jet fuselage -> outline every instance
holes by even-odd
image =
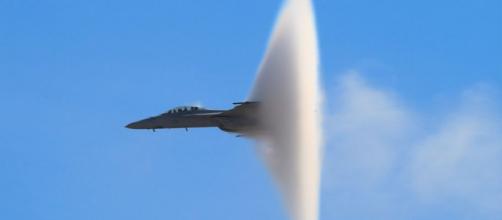
[[[132,129],[153,129],[151,130],[170,128],[192,128],[217,127],[224,131],[228,132],[239,133],[244,135],[248,135],[254,133],[259,129],[258,116],[258,103],[254,102],[245,102],[243,103],[235,103],[238,105],[229,110],[210,110],[194,106],[179,107],[172,109],[165,113],[128,124],[126,127]]]

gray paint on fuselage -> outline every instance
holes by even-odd
[[[171,113],[173,114],[166,113],[153,117],[134,122],[126,126],[127,128],[136,129],[148,129],[171,128],[182,128],[205,127],[217,127],[217,124],[210,117],[221,113],[224,111],[208,110],[199,110],[197,111],[189,112]]]
[[[141,120],[127,125],[126,128],[137,129],[152,129],[175,128],[192,128],[217,127],[228,132],[245,133],[249,133],[257,129],[258,125],[257,120],[257,103],[243,103],[229,110],[224,111],[222,110],[210,110],[198,108],[194,111],[192,107],[188,107],[185,111],[176,112],[171,110],[167,113]]]

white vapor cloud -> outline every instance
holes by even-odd
[[[498,108],[496,98],[488,88],[480,86],[464,92],[459,104],[448,109],[444,115],[429,115],[410,108],[393,92],[371,86],[354,70],[341,78],[326,100],[329,105],[325,135],[327,140],[323,178],[323,196],[322,215],[323,219],[429,219],[433,218],[468,219],[501,219],[502,209],[502,117]],[[439,119],[428,122],[430,118]]]
[[[319,65],[317,35],[313,8],[310,0],[287,0],[278,18],[266,52],[248,101],[260,101],[260,124],[267,130],[263,134],[255,136],[259,142],[257,149],[282,194],[286,210],[292,220],[318,220],[322,137],[321,126],[322,119],[321,106],[321,91],[319,87]]]

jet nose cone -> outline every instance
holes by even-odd
[[[152,118],[149,118],[134,122],[126,125],[126,128],[133,129],[151,129],[159,127],[158,124],[157,119],[154,117],[150,117]]]
[[[125,126],[125,127],[131,129],[138,129],[138,123],[130,123]]]

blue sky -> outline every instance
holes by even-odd
[[[169,1],[20,1],[0,0],[0,98],[2,102],[0,140],[0,219],[285,219],[278,194],[254,151],[252,143],[214,129],[149,132],[130,131],[122,127],[128,122],[162,112],[177,105],[198,103],[208,107],[225,108],[247,96],[282,1],[205,1],[201,0]],[[419,1],[315,0],[319,33],[323,83],[326,93],[326,153],[323,189],[322,219],[500,219],[502,208],[491,200],[500,201],[501,164],[495,161],[502,160],[499,122],[501,117],[499,92],[502,86],[502,2],[497,0],[463,1]],[[442,154],[434,151],[442,146],[465,146],[461,158],[450,161],[433,155],[458,155],[455,147],[446,147]],[[433,159],[452,162],[444,166],[424,166],[422,161],[429,161]],[[373,135],[369,136],[338,126],[337,122],[356,125],[357,129]],[[382,153],[368,159],[363,154],[369,149]],[[371,140],[371,144],[351,141],[343,136]],[[467,144],[450,137],[473,137]],[[489,131],[478,134],[469,126],[485,129]],[[347,119],[364,118],[362,125]],[[381,110],[379,115],[359,109]],[[489,151],[478,151],[470,146],[479,146]],[[456,180],[469,186],[452,183],[446,179]],[[486,171],[486,176],[477,176],[478,171]],[[474,158],[471,152],[482,152]]]

